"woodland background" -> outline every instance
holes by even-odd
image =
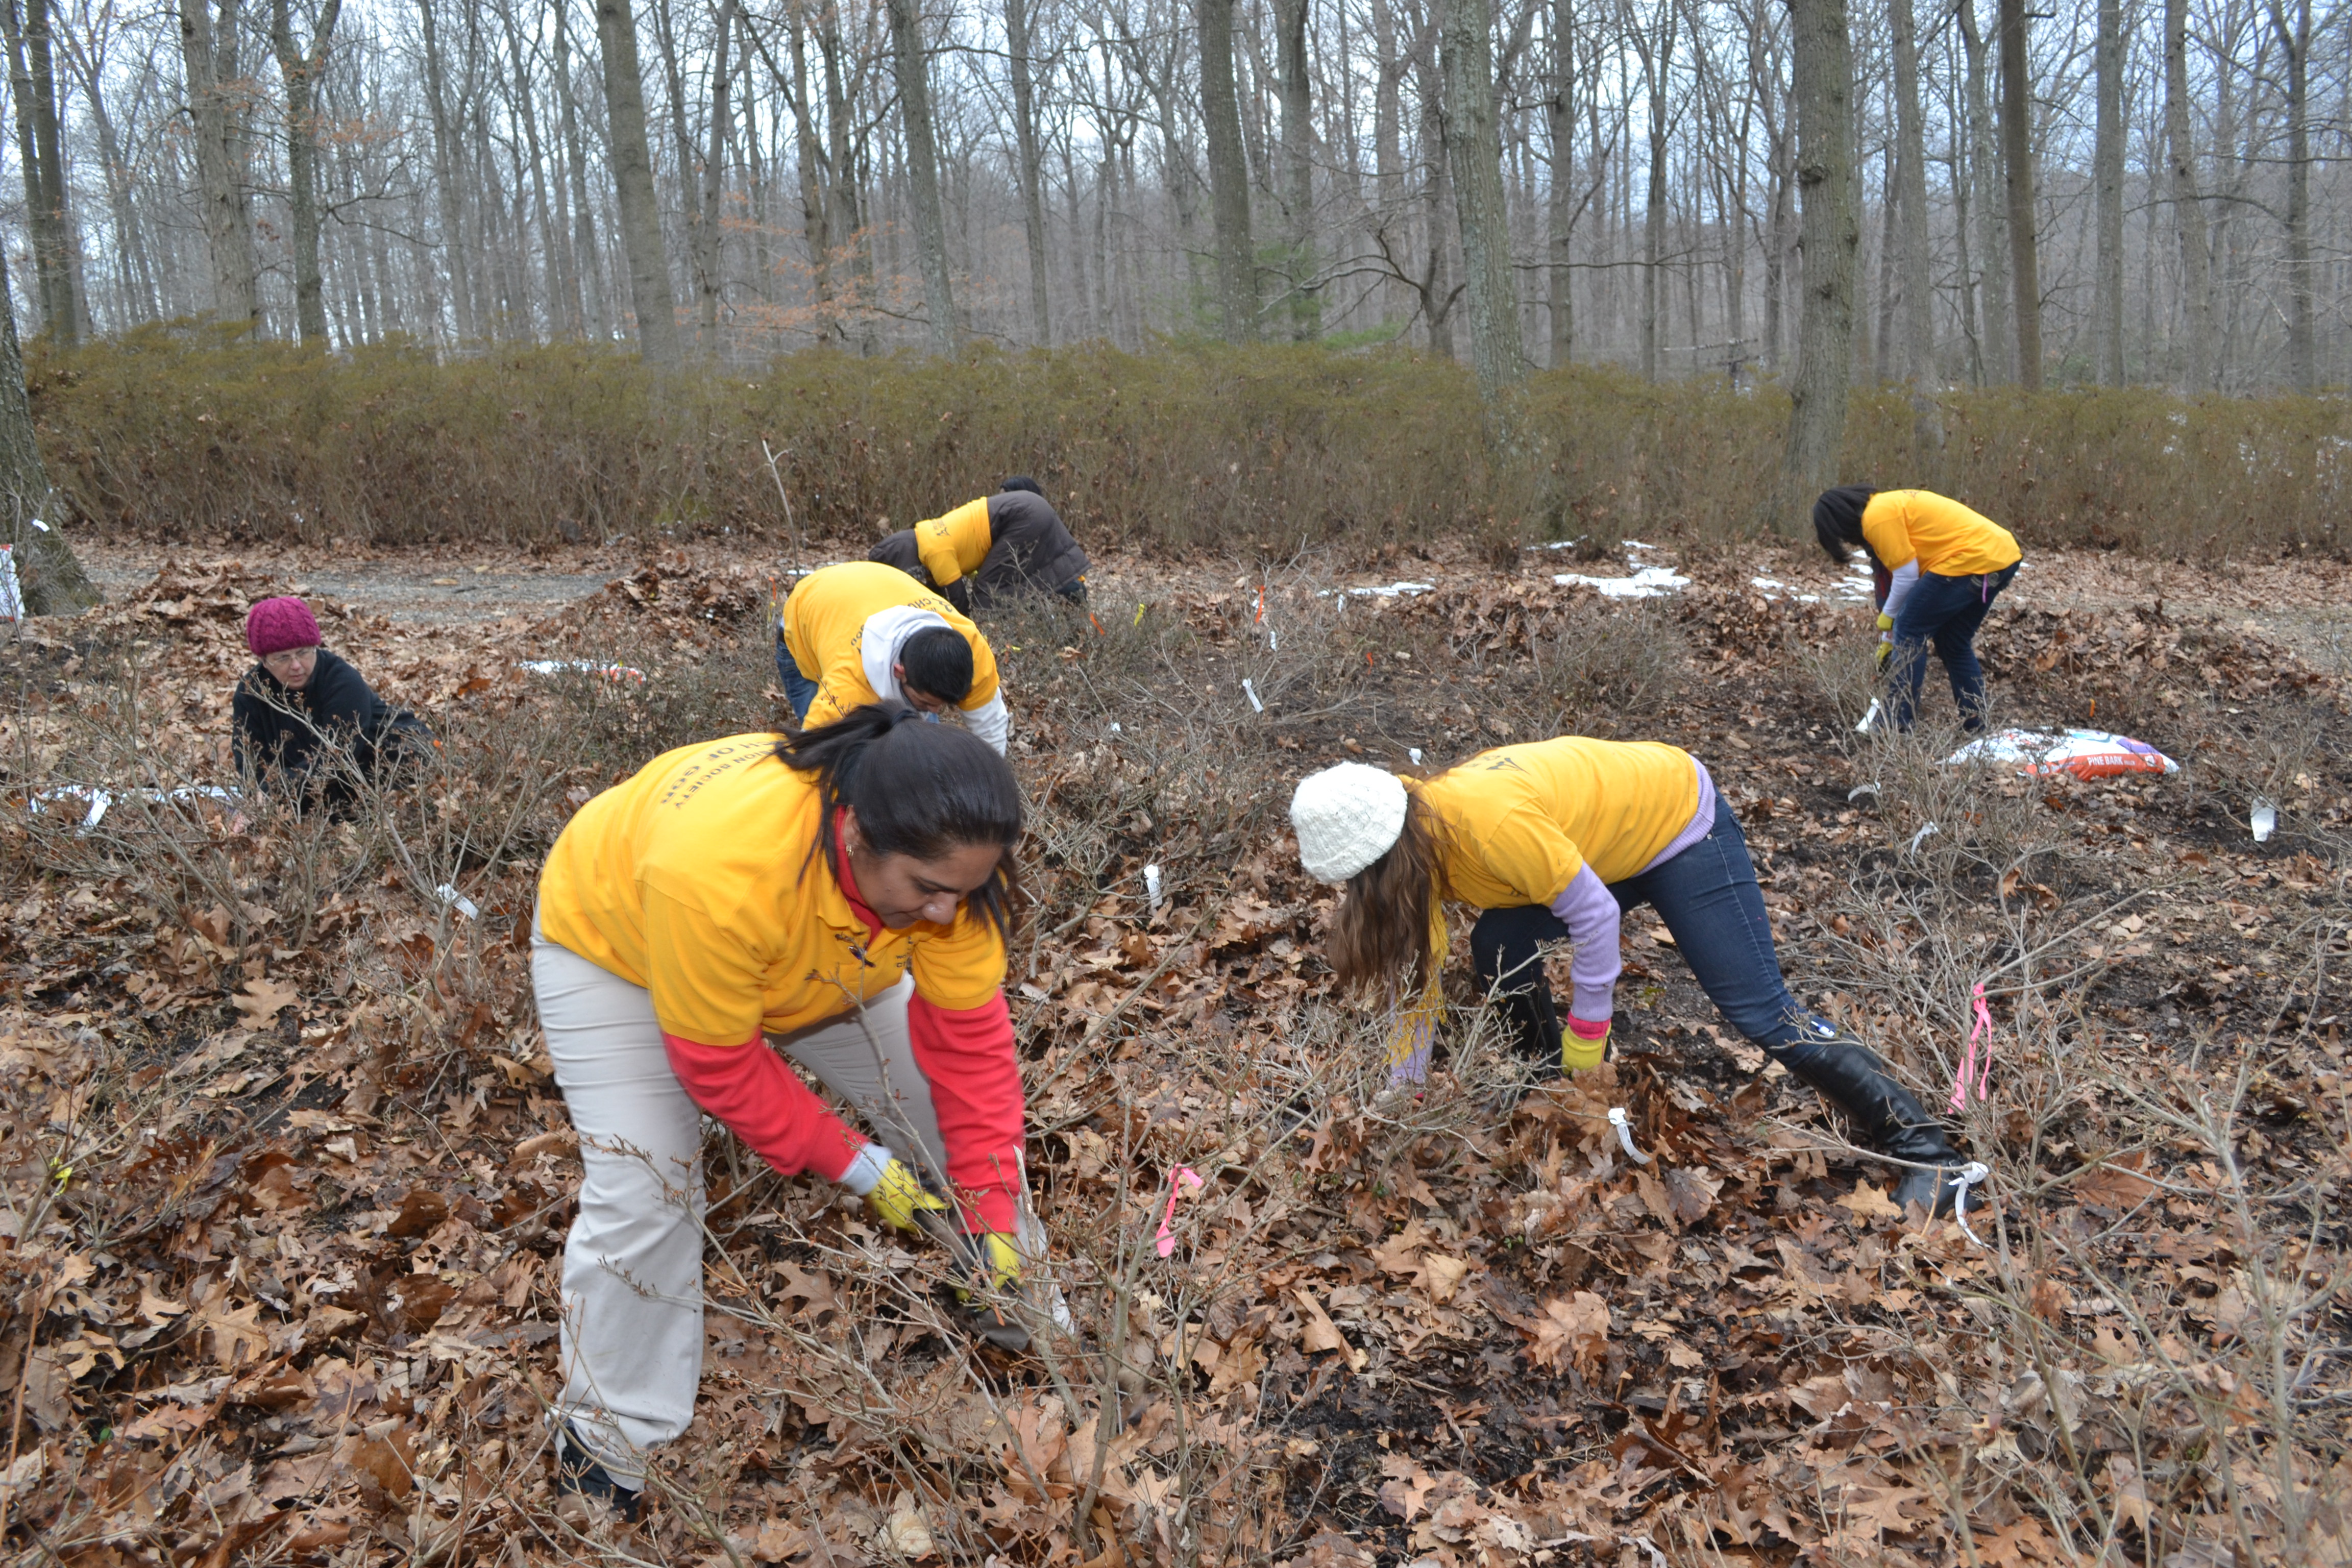
[[[1864,379],[1948,385],[2161,383],[2193,391],[2311,388],[2346,380],[2347,14],[2326,0],[2004,0],[1858,6],[1765,0],[502,0],[341,5],[340,0],[11,0],[5,10],[16,169],[26,200],[5,217],[26,324],[58,343],[198,315],[261,337],[345,347],[400,341],[470,353],[493,343],[634,340],[659,363],[692,351],[744,366],[792,347],[1041,346],[1100,338],[1133,353],[1171,336],[1394,342],[1475,358],[1489,384],[1532,366],[1613,363],[1656,380],[1769,374],[1791,365],[1803,289],[1832,287],[1847,264],[1801,234],[1801,187],[1832,205],[1853,249],[1850,363]],[[1808,27],[1826,18],[1843,60],[1809,78]],[[1823,141],[1802,145],[1809,101]]]

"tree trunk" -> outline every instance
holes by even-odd
[[[2123,339],[2123,200],[2126,134],[2123,119],[2124,43],[2121,22],[2121,0],[2098,0],[2095,55],[2096,100],[2093,165],[2095,227],[2093,330],[2097,374],[2102,384],[2120,387],[2126,381]]]
[[[718,14],[711,74],[711,107],[708,150],[701,175],[700,226],[697,237],[697,260],[701,346],[704,353],[716,358],[719,352],[719,314],[723,289],[723,203],[727,150],[732,141],[730,93],[735,68],[729,56],[739,0],[722,0]]]
[[[30,0],[29,12],[20,20],[15,0],[0,2],[0,26],[5,29],[29,233],[44,335],[68,347],[76,341],[81,315],[76,297],[71,234],[61,155],[49,0]]]
[[[613,327],[604,292],[594,210],[586,181],[586,160],[580,131],[570,58],[566,4],[555,5],[555,73],[558,80],[560,127],[572,198],[576,271],[584,291],[587,330],[598,342],[610,342]]]
[[[99,78],[84,52],[75,47],[70,34],[60,38],[67,46],[68,62],[78,77],[98,135],[100,159],[106,178],[110,220],[116,240],[115,254],[126,318],[132,322],[152,321],[160,314],[154,279],[132,195],[133,173],[124,160],[115,126],[98,88]]]
[[[316,89],[339,16],[341,0],[324,0],[307,51],[297,44],[292,33],[289,0],[273,0],[270,25],[272,47],[285,84],[288,164],[299,341],[304,346],[325,350],[328,335],[320,259],[320,222],[317,200],[317,135]]]
[[[1791,410],[1774,521],[1792,528],[1806,515],[1815,493],[1836,482],[1846,416],[1853,350],[1855,262],[1859,241],[1852,143],[1853,87],[1847,12],[1843,0],[1791,0],[1794,91],[1803,269],[1797,368],[1791,387]]]
[[[1464,255],[1474,370],[1482,397],[1491,405],[1505,388],[1522,378],[1524,365],[1507,212],[1501,174],[1501,153],[1491,46],[1489,0],[1445,0],[1440,43],[1444,99],[1446,153],[1453,174],[1457,224]]]
[[[1551,48],[1549,94],[1545,106],[1549,158],[1549,180],[1547,206],[1547,277],[1549,309],[1549,367],[1559,370],[1572,362],[1574,323],[1572,289],[1571,247],[1575,212],[1571,202],[1575,17],[1574,0],[1552,0],[1549,23]]]
[[[2010,328],[2006,222],[1993,189],[2000,161],[1987,85],[1985,44],[1975,17],[1975,0],[1959,0],[1956,12],[1967,56],[1966,100],[1970,124],[1973,197],[1979,227],[1978,243],[1984,267],[1980,296],[1983,315],[1982,378],[1987,384],[2005,384],[2013,378],[2013,356]]]
[[[1289,279],[1288,304],[1291,335],[1296,341],[1310,341],[1320,335],[1320,303],[1315,289],[1314,235],[1312,226],[1312,110],[1307,42],[1310,0],[1274,0],[1277,40],[1277,83],[1282,116],[1280,148],[1280,195],[1286,216],[1285,241]]]
[[[36,438],[4,258],[0,254],[0,535],[11,547],[24,611],[30,615],[71,614],[99,603],[100,597],[63,536]]]
[[[461,192],[457,176],[457,145],[449,112],[444,63],[438,42],[433,0],[419,0],[425,71],[427,105],[434,133],[434,176],[437,190],[442,245],[450,289],[455,331],[461,342],[478,336],[471,275],[463,241]]]
[[[2166,0],[2165,30],[2166,124],[2172,203],[2182,264],[2181,295],[2188,323],[2189,348],[2186,381],[2191,394],[2210,389],[2213,374],[2213,321],[2209,275],[2210,262],[2205,218],[2199,190],[2190,126],[2186,51],[2188,21],[2186,0]]]
[[[2014,290],[2019,381],[2027,390],[2039,390],[2043,379],[2041,326],[2041,297],[2038,273],[2028,50],[2029,39],[2025,0],[1999,0],[2000,78],[2002,99],[2000,123],[2011,245],[2011,272]]]
[[[928,82],[928,52],[922,37],[919,0],[888,0],[887,7],[907,158],[907,173],[929,321],[929,352],[944,357],[956,352],[957,333],[947,251],[947,233],[939,184],[934,124]]]
[[[682,357],[674,296],[664,249],[646,128],[635,26],[628,0],[596,0],[614,179],[619,205],[640,353],[649,363],[677,365]]]
[[[1898,194],[1901,209],[1901,286],[1905,320],[1904,372],[1917,392],[1928,391],[1937,381],[1931,270],[1932,267],[1922,110],[1912,0],[1890,0],[1898,146]]]
[[[1223,337],[1233,344],[1252,341],[1256,331],[1257,299],[1250,225],[1249,186],[1234,76],[1233,26],[1234,0],[1198,0],[1202,94],[1218,268],[1218,289]]]
[[[1005,0],[1004,10],[1014,112],[1017,168],[1030,271],[1030,299],[1034,337],[1037,346],[1049,346],[1053,342],[1048,292],[1049,273],[1045,214],[1042,194],[1041,158],[1034,106],[1027,0]],[[1179,179],[1171,164],[1171,185]]]
[[[2296,390],[2308,394],[2317,390],[2313,267],[2310,217],[2309,57],[2312,38],[2311,0],[2295,0],[2292,22],[2277,0],[2271,0],[2270,12],[2274,30],[2286,58],[2287,73],[2284,110],[2288,140],[2286,199],[2284,218],[2289,301],[2287,326],[2289,377]]]
[[[257,268],[243,151],[246,95],[238,58],[242,0],[220,0],[216,18],[210,0],[179,0],[180,36],[194,140],[201,214],[210,263],[214,314],[218,321],[260,330],[261,321],[257,285]]]
[[[1661,295],[1659,271],[1663,257],[1667,195],[1666,182],[1669,126],[1665,100],[1666,84],[1675,42],[1675,25],[1669,11],[1663,39],[1654,45],[1637,35],[1633,44],[1641,58],[1648,101],[1649,174],[1645,196],[1641,334],[1641,366],[1643,378],[1656,381],[1659,370]]]

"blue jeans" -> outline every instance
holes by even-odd
[[[1897,730],[1907,731],[1913,726],[1924,679],[1927,646],[1931,642],[1946,669],[1965,731],[1980,731],[1986,723],[1983,678],[1973,640],[1993,601],[2016,575],[2017,563],[1998,573],[1953,578],[1922,571],[1916,585],[1904,601],[1893,629],[1894,651],[1888,661],[1889,716]]]
[[[801,674],[783,640],[779,637],[775,645],[776,666],[786,694],[796,719],[804,722],[809,709],[819,690],[819,686]]]
[[[1727,803],[1718,795],[1715,823],[1707,836],[1664,864],[1609,886],[1622,910],[1648,903],[1667,927],[1694,976],[1727,1020],[1753,1042],[1769,1051],[1826,1028],[1798,1005],[1781,976],[1768,917],[1742,832]],[[1558,1059],[1560,1027],[1554,1001],[1543,978],[1537,944],[1568,939],[1568,928],[1543,905],[1485,910],[1471,931],[1474,961],[1483,986],[1495,990],[1498,976],[1520,1049],[1530,1058]]]

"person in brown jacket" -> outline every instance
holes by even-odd
[[[896,567],[933,589],[965,615],[1029,592],[1050,591],[1083,605],[1089,561],[1032,478],[1014,476],[1004,479],[997,494],[970,501],[940,516],[885,536],[867,559]]]

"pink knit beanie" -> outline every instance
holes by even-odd
[[[308,606],[299,597],[283,596],[257,601],[250,608],[245,624],[247,646],[257,658],[265,658],[279,652],[320,645],[323,640],[318,623]]]

